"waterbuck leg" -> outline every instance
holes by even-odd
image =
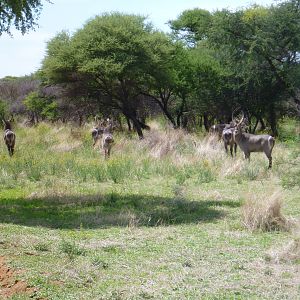
[[[231,157],[233,157],[233,147],[234,146],[230,145],[230,149]]]
[[[236,157],[237,148],[237,144],[235,142],[234,147],[234,151]]]
[[[245,155],[245,159],[248,159],[250,162],[250,153],[244,153]]]
[[[268,170],[269,169],[273,168],[272,167],[272,157],[270,156],[269,158],[268,156],[269,162]]]
[[[224,143],[225,148],[226,152],[227,155],[228,153],[228,148],[227,144]]]

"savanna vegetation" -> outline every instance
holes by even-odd
[[[0,297],[19,299],[299,299],[299,270],[300,254],[298,220],[300,212],[299,196],[300,168],[299,80],[300,10],[299,1],[289,0],[265,7],[255,5],[235,11],[224,10],[212,12],[200,9],[184,11],[177,19],[169,22],[171,33],[165,33],[156,29],[142,16],[110,13],[94,17],[73,34],[61,32],[48,42],[46,54],[38,73],[19,78],[8,76],[0,80],[0,118],[5,119],[14,114],[13,130],[16,135],[15,155],[9,157],[4,142],[0,147]],[[245,113],[251,133],[271,133],[276,139],[273,155],[273,168],[269,171],[266,157],[261,153],[252,154],[250,162],[245,161],[240,150],[234,159],[227,155],[221,142],[207,132],[213,123],[232,121],[232,111],[237,108]],[[91,132],[95,115],[100,118],[112,117],[116,128],[111,156],[106,161],[97,144],[93,149]],[[40,1],[35,1],[40,10]]]
[[[299,197],[300,153],[297,141],[293,141],[288,137],[295,134],[295,122],[284,123],[285,142],[278,140],[273,154],[274,165],[272,170],[268,170],[266,157],[262,154],[254,154],[250,163],[245,161],[240,151],[235,159],[226,154],[221,143],[213,136],[189,134],[179,129],[169,129],[153,120],[150,124],[152,130],[145,133],[145,139],[140,142],[134,134],[114,133],[115,142],[110,160],[105,160],[97,149],[93,149],[88,125],[78,128],[43,123],[31,128],[17,127],[17,145],[15,155],[10,159],[4,146],[0,150],[0,250],[10,267],[20,271],[16,276],[17,280],[24,280],[32,289],[23,294],[15,294],[12,299],[27,299],[31,296],[37,299],[228,299],[234,298],[295,299],[300,295],[298,279],[299,261],[298,233],[294,226],[300,212]]]

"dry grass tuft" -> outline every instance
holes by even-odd
[[[293,263],[291,262],[299,263],[300,261],[300,238],[298,237],[291,241],[281,249],[279,250],[274,250],[267,254],[267,259],[276,263],[282,263],[280,262],[287,263]]]
[[[186,134],[183,130],[177,129],[176,130],[172,129],[172,130],[165,131],[153,130],[148,134],[143,142],[145,146],[146,146],[150,149],[150,153],[152,157],[156,158],[160,158],[164,157],[169,154],[174,152],[179,144],[188,143],[186,145],[193,144],[192,140],[190,135]]]
[[[274,192],[271,196],[267,197],[252,197],[248,198],[242,208],[242,223],[248,230],[253,231],[257,230],[266,231],[288,231],[291,229],[292,223],[289,219],[284,216],[281,211],[282,203],[282,196],[280,192]]]
[[[222,158],[226,157],[223,148],[223,144],[219,141],[217,136],[213,135],[208,135],[205,137],[200,141],[198,141],[195,147],[198,158],[202,158],[211,159],[213,160],[221,156]]]

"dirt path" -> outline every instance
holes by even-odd
[[[0,256],[0,298],[2,299],[6,299],[10,297],[15,294],[22,293],[29,294],[27,295],[32,295],[35,293],[36,289],[28,286],[26,282],[22,280],[15,280],[15,275],[19,273],[8,266],[7,265],[5,261],[5,258]]]

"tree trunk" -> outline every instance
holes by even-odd
[[[208,132],[210,128],[209,124],[208,115],[209,114],[205,113],[203,115],[203,120],[204,126],[206,131]]]
[[[253,130],[250,131],[253,135],[255,132],[259,122],[259,118],[257,116],[256,118],[256,122],[253,128],[254,129],[250,128]]]
[[[140,140],[144,139],[144,138],[141,126],[139,122],[135,116],[131,116],[130,118],[132,121],[135,129],[138,135]]]
[[[163,100],[163,98],[161,101],[157,98],[154,96],[149,94],[143,93],[143,95],[144,95],[151,98],[158,104],[161,109],[163,113],[171,123],[174,128],[176,128],[177,127],[174,119],[170,112],[169,112],[167,104],[169,97]]]
[[[264,130],[266,129],[266,126],[264,122],[262,117],[259,117],[259,121],[261,125],[261,128],[259,129]]]
[[[143,139],[144,138],[141,125],[139,121],[136,116],[136,112],[131,110],[130,107],[123,107],[122,111],[128,121],[129,121],[128,124],[130,124],[130,120],[132,121],[134,128],[136,131],[139,137],[139,139]]]
[[[277,123],[276,116],[276,112],[274,106],[274,104],[271,104],[269,111],[270,123],[272,134],[275,137],[279,136],[278,135]]]
[[[178,111],[177,112],[177,126],[179,129],[182,125],[182,121],[183,121],[182,119],[183,113],[185,106],[185,102],[186,104],[185,98],[182,98],[182,101]]]
[[[131,132],[132,131],[131,122],[130,124],[130,120],[127,116],[126,119],[128,127],[128,131]]]

